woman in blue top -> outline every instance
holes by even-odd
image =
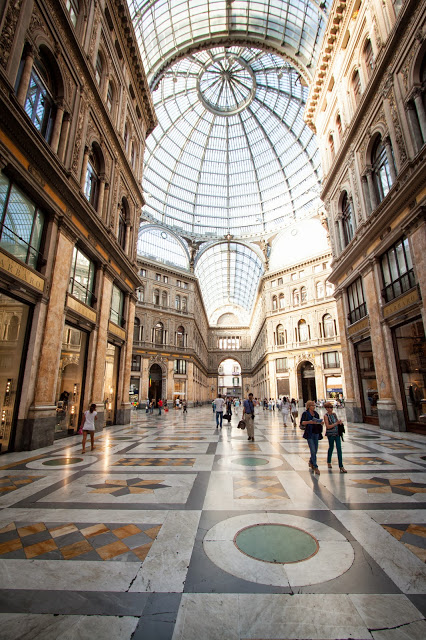
[[[304,428],[304,432],[303,437],[307,440],[310,450],[311,456],[309,462],[309,468],[313,470],[316,475],[320,475],[316,457],[318,448],[319,439],[323,439],[321,434],[323,421],[319,418],[319,414],[315,410],[315,401],[308,401],[306,404],[306,409],[302,415],[301,420],[301,427]]]
[[[333,406],[331,402],[326,402],[324,406],[327,412],[324,417],[324,421],[326,428],[326,432],[329,442],[329,447],[327,457],[328,468],[332,469],[331,459],[334,447],[334,444],[336,444],[340,472],[345,473],[347,472],[343,465],[341,442],[341,437],[338,429],[338,425],[343,424],[342,422],[333,411]]]

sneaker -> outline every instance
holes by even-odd
[[[344,467],[340,467],[340,472],[343,473],[347,473],[347,471]]]
[[[249,442],[251,439],[251,437],[248,437]]]

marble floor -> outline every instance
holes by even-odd
[[[254,442],[248,442],[246,432],[237,429],[237,416],[217,430],[210,406],[154,415],[134,410],[130,425],[111,427],[96,435],[95,450],[81,454],[81,436],[71,437],[39,450],[0,456],[0,637],[4,640],[276,640],[293,639],[424,640],[426,636],[426,438],[417,434],[384,432],[370,425],[347,425],[343,453],[347,474],[340,474],[335,452],[332,469],[326,468],[327,439],[319,442],[320,477],[308,471],[308,450],[299,428],[283,427],[280,413],[257,409]]]

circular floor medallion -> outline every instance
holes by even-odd
[[[270,462],[268,460],[264,458],[254,457],[243,457],[239,458],[235,458],[231,461],[235,464],[246,466],[251,466],[249,467],[256,466],[266,465]]]
[[[319,546],[317,541],[312,535],[301,529],[287,525],[262,523],[257,525],[246,527],[236,534],[233,542],[241,552],[250,557],[266,562],[283,564],[301,562],[308,559],[317,553]]]
[[[43,462],[42,464],[46,466],[60,466],[74,464],[78,463],[83,461],[83,458],[57,458],[49,460]]]

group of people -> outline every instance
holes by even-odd
[[[331,460],[335,444],[336,446],[339,467],[341,473],[348,473],[343,465],[341,441],[342,437],[339,427],[343,427],[343,423],[333,411],[333,404],[327,401],[324,405],[326,412],[322,420],[315,409],[316,405],[314,401],[308,401],[306,404],[306,409],[302,415],[300,425],[304,432],[303,437],[307,440],[310,451],[309,467],[316,475],[320,475],[320,471],[317,463],[318,440],[322,439],[322,426],[325,425],[326,431],[325,433],[328,439],[329,445],[327,456],[327,465],[330,470],[332,466]]]
[[[215,414],[216,418],[216,428],[222,428],[224,412],[229,420],[233,413],[232,408],[234,407],[236,415],[238,415],[238,411],[240,404],[240,402],[238,398],[227,397],[225,398],[219,393],[216,399],[212,403],[213,414]]]
[[[282,401],[280,401],[280,407],[282,415],[284,428],[286,428],[289,417],[293,427],[296,427],[296,419],[298,416],[298,406],[296,401],[293,397],[291,400],[287,397],[283,397]]]

